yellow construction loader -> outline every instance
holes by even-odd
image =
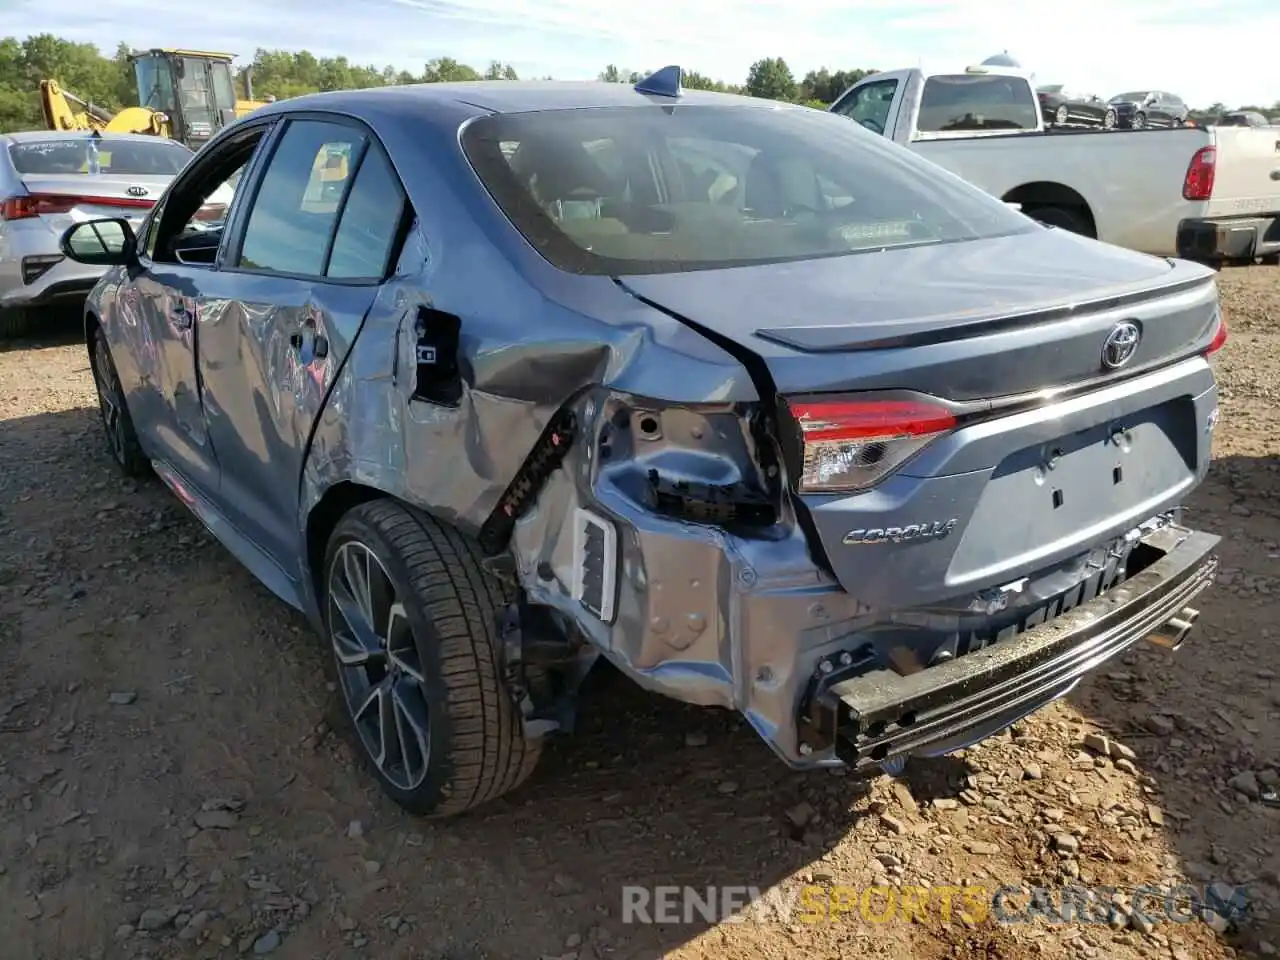
[[[254,100],[250,70],[244,72],[244,99],[238,98],[232,75],[233,54],[156,48],[129,56],[135,75],[139,106],[124,108],[116,114],[80,99],[51,79],[40,84],[41,99],[46,125],[53,130],[97,130],[108,132],[149,134],[173,138],[196,150],[226,125],[274,100]]]

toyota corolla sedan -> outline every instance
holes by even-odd
[[[127,219],[135,229],[175,175],[193,155],[188,148],[172,140],[152,136],[120,134],[100,135],[85,131],[40,131],[27,133],[0,134],[0,335],[30,332],[38,321],[37,307],[82,300],[103,272],[103,267],[70,261],[59,249],[59,237],[69,226],[96,218],[114,216]],[[229,192],[201,212],[205,220],[217,220],[229,199]]]
[[[80,263],[111,266],[87,300],[85,334],[110,452],[127,474],[153,471],[268,588],[309,617],[330,648],[354,739],[382,787],[409,811],[452,815],[510,791],[530,774],[548,733],[570,729],[579,680],[602,656],[647,688],[687,702],[738,710],[784,763],[896,774],[907,756],[944,754],[977,742],[1069,691],[1085,673],[1141,640],[1174,649],[1193,631],[1196,597],[1214,578],[1216,537],[1184,526],[1178,506],[1205,476],[1219,407],[1209,356],[1227,337],[1212,270],[1133,252],[1041,225],[903,148],[830,114],[771,101],[682,90],[674,67],[636,84],[477,82],[316,94],[271,105],[219,133],[174,181],[137,231],[127,218],[90,220],[63,235],[63,253]],[[193,219],[219,185],[238,175],[240,184],[221,230],[193,230]]]

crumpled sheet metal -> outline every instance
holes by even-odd
[[[332,485],[351,481],[394,495],[474,534],[487,519],[552,417],[570,402],[578,415],[578,431],[565,460],[515,527],[511,548],[521,582],[532,598],[566,614],[601,652],[643,686],[688,702],[739,709],[784,759],[798,765],[816,762],[796,752],[795,707],[815,662],[859,624],[860,605],[812,563],[802,531],[788,512],[766,538],[735,536],[717,527],[656,515],[639,497],[648,468],[672,478],[717,483],[760,480],[739,405],[756,403],[755,389],[741,365],[692,330],[639,302],[605,277],[592,294],[609,303],[589,312],[616,318],[611,325],[587,318],[581,282],[526,307],[539,327],[515,338],[505,317],[465,317],[458,351],[464,386],[458,406],[448,407],[412,399],[416,362],[415,322],[419,308],[449,310],[452,288],[439,280],[424,237],[414,230],[401,263],[426,263],[421,272],[384,286],[335,382],[313,440],[303,477],[302,522]],[[580,505],[614,522],[619,544],[618,593],[614,623],[602,623],[572,599],[573,515]],[[613,421],[622,408],[653,412],[662,423],[659,439],[629,440]],[[554,571],[548,582],[537,575],[543,561]],[[611,456],[601,460],[602,436]]]

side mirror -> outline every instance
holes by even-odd
[[[128,221],[120,218],[107,218],[82,222],[69,227],[61,236],[59,246],[64,256],[76,262],[91,265],[129,265],[136,260],[136,237]]]

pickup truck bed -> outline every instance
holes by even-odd
[[[1114,244],[1153,254],[1213,262],[1280,255],[1280,128],[1223,127],[1132,130],[1045,130],[1032,86],[1019,71],[982,68],[974,74],[929,73],[914,68],[871,75],[849,89],[831,108],[904,146],[1037,219]],[[960,101],[954,93],[931,95],[929,84],[937,82],[939,90],[971,88]],[[949,123],[937,122],[948,117],[948,96],[958,104]],[[984,86],[991,88],[990,103],[982,100]]]

